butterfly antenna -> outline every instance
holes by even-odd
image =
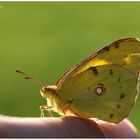
[[[30,76],[27,74],[19,70],[16,70],[16,72],[25,76],[24,79],[30,80],[37,84],[41,86],[43,86],[42,82],[39,80],[31,76]]]

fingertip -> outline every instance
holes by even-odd
[[[101,130],[106,137],[111,138],[138,138],[138,134],[136,128],[134,126],[129,120],[125,119],[123,120],[119,123],[117,124],[109,123],[99,120],[97,122],[98,125]]]

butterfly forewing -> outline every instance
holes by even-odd
[[[57,86],[60,88],[64,81],[68,79],[73,76],[77,75],[77,74],[82,72],[86,70],[91,67],[103,65],[113,64],[117,64],[122,66],[123,67],[127,68],[131,71],[138,75],[140,68],[140,42],[138,39],[132,38],[128,38],[124,39],[118,40],[110,44],[102,49],[96,53],[92,55],[86,59],[82,61],[73,67],[60,78],[57,82]]]

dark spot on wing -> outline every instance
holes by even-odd
[[[119,88],[122,88],[122,86],[119,86]]]
[[[129,56],[125,54],[124,57],[124,59]]]
[[[119,48],[119,41],[115,41],[117,42],[114,42],[114,45],[116,49]]]
[[[113,74],[113,70],[111,69],[110,68],[109,74],[112,75]]]
[[[115,114],[110,114],[110,118],[112,118],[114,115]]]
[[[123,60],[122,66],[123,64],[123,66],[127,64],[126,60]]]
[[[120,82],[121,78],[118,78],[118,82]]]
[[[110,49],[107,45],[104,49],[107,51],[111,50]]]
[[[123,94],[122,94],[120,95],[120,99],[122,99],[126,96]]]
[[[117,109],[121,109],[119,108],[121,107],[118,103],[116,107]]]
[[[96,67],[90,67],[90,68],[95,75],[98,75],[98,72]]]

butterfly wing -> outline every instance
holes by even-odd
[[[103,65],[114,64],[118,64],[125,67],[133,72],[137,75],[139,73],[140,67],[140,42],[138,39],[132,38],[128,38],[124,39],[118,40],[108,45],[96,53],[90,56],[86,59],[82,61],[73,67],[68,71],[58,80],[56,84],[59,87],[57,88],[61,88],[61,84],[66,80],[75,75],[84,71],[90,67],[98,66]]]
[[[71,101],[69,105],[69,110],[73,112],[79,116],[84,118],[88,118],[93,117],[110,122],[116,123],[120,121],[126,117],[129,113],[134,105],[136,97],[137,91],[137,76],[132,72],[126,68],[118,65],[112,64],[110,65],[105,65],[93,67],[91,67],[84,71],[74,76],[63,82],[61,89],[58,91],[61,96],[61,102],[64,106],[65,105]]]

